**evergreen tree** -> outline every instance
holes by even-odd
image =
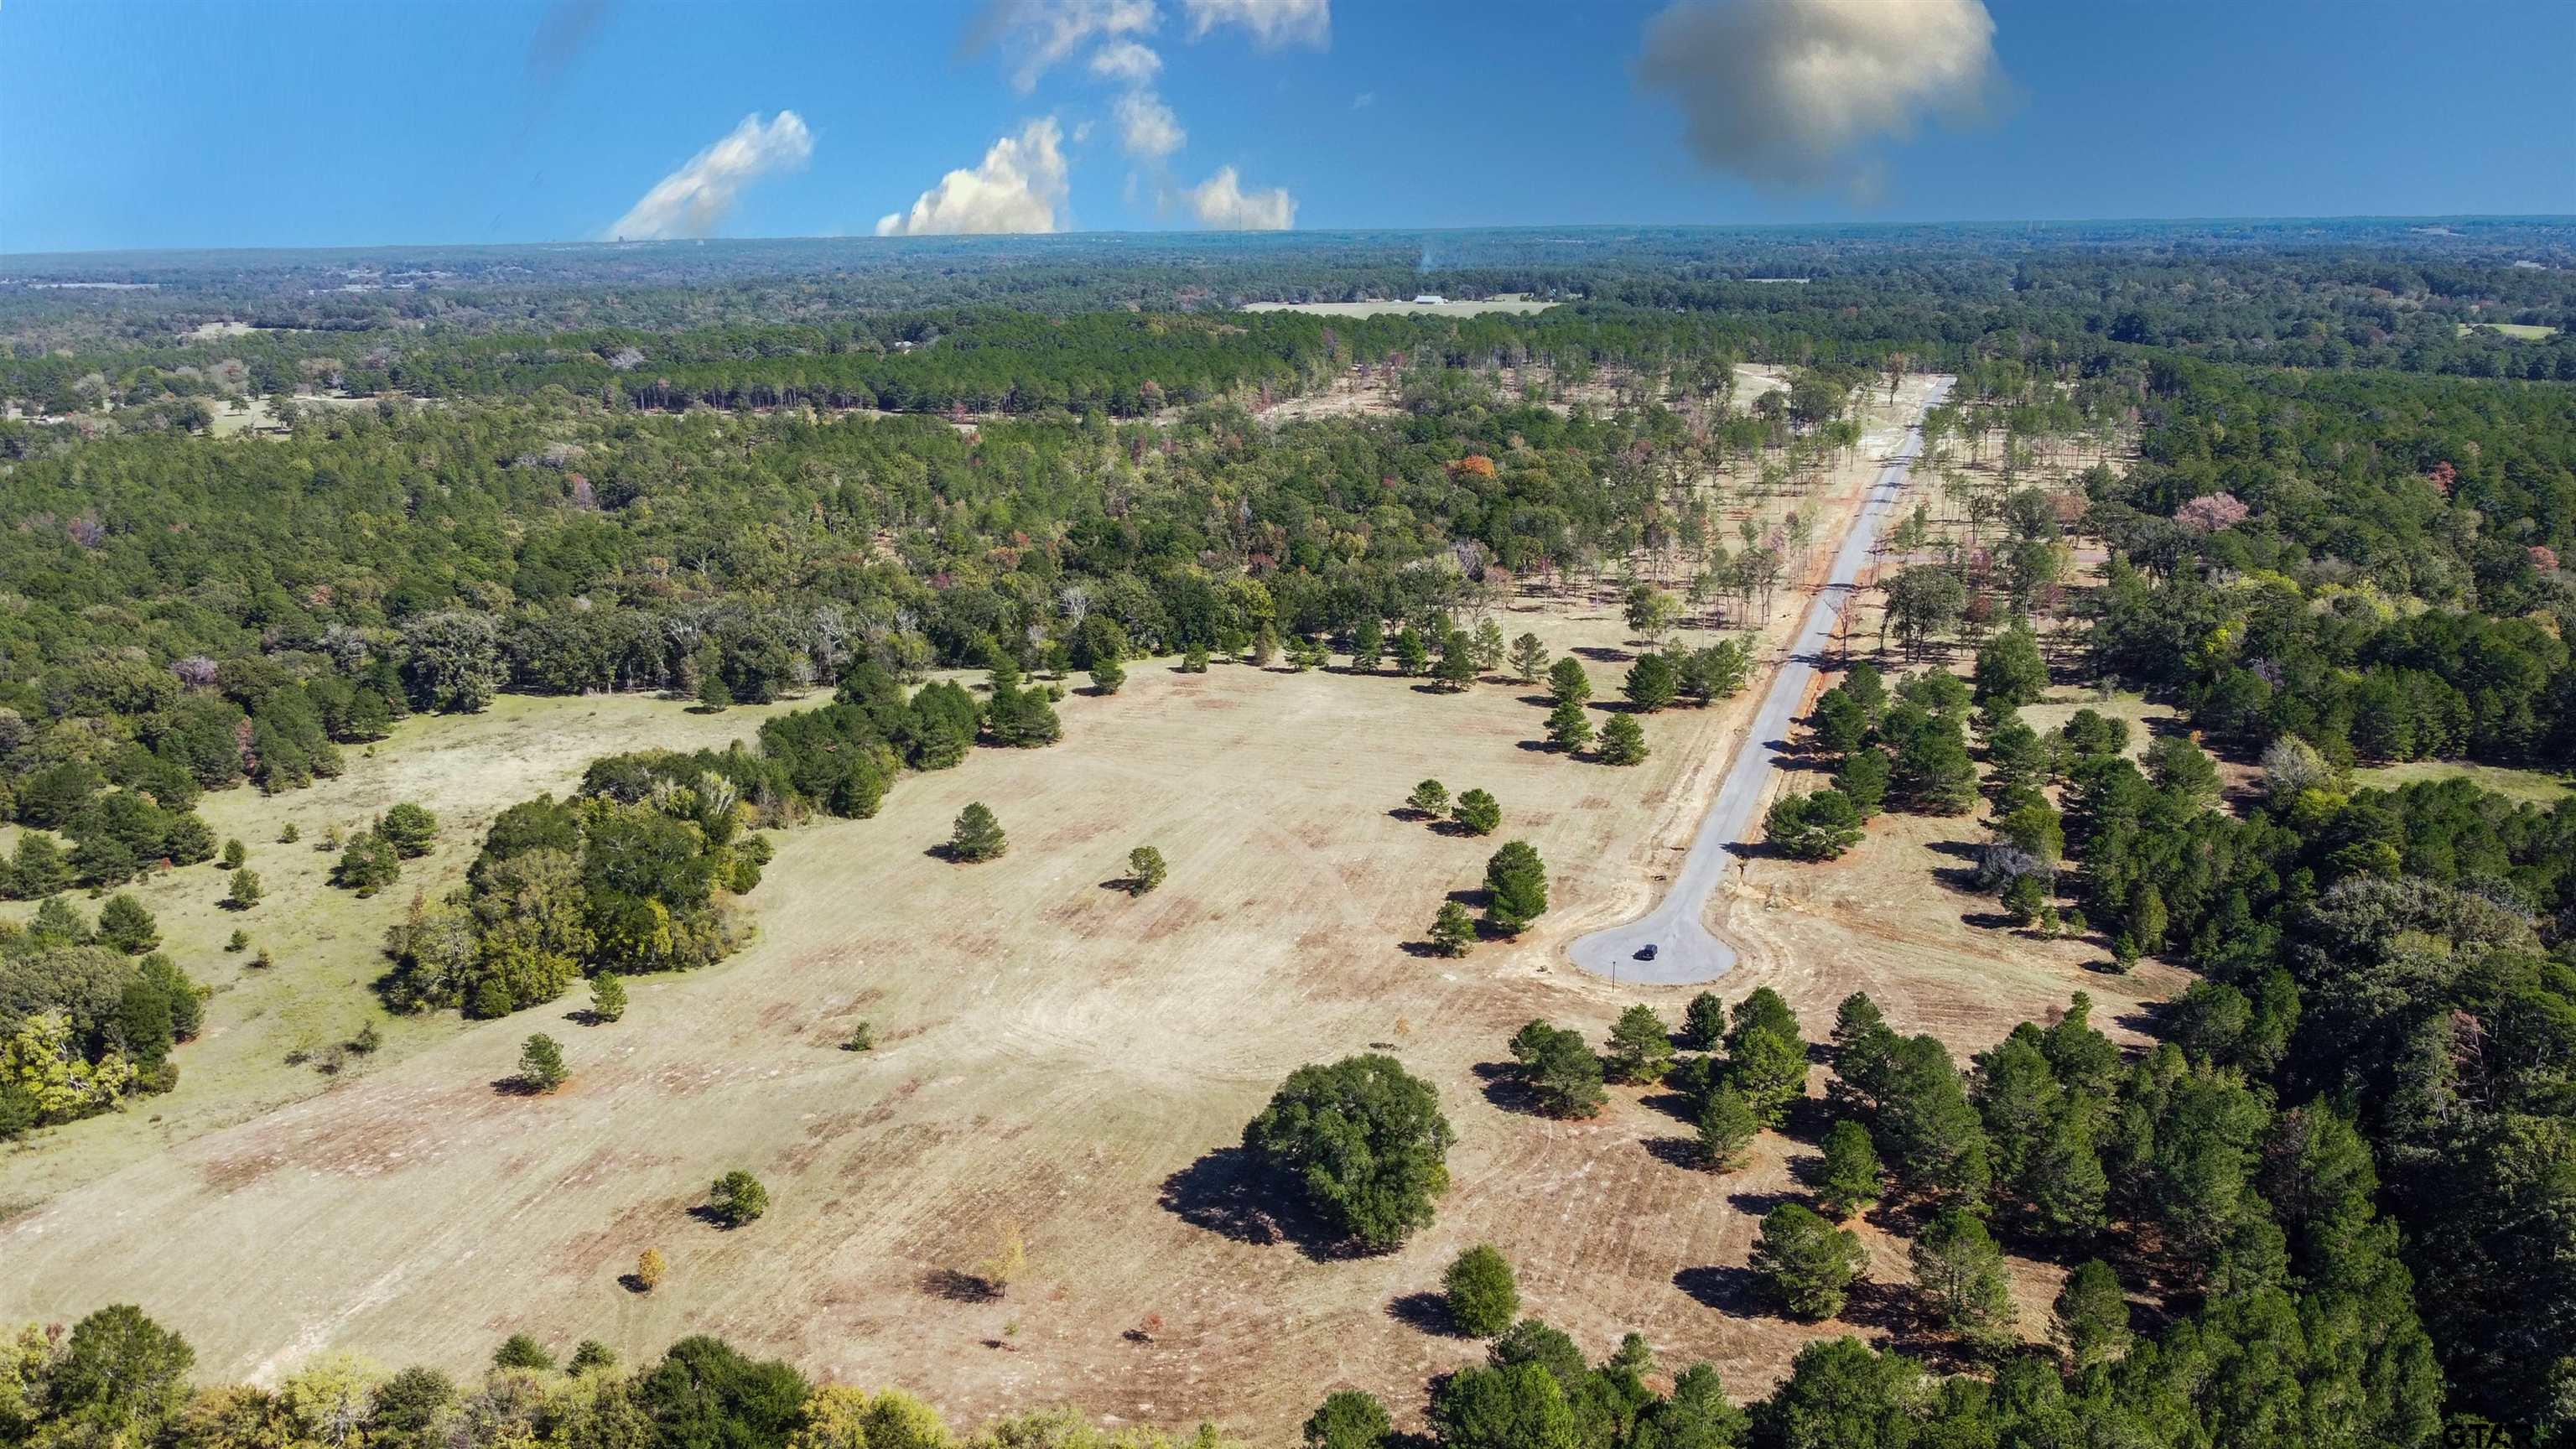
[[[1439,954],[1446,957],[1458,957],[1466,955],[1474,942],[1476,931],[1474,921],[1463,905],[1453,900],[1442,903],[1429,930],[1429,938]]]
[[[1453,819],[1471,835],[1479,836],[1491,835],[1501,822],[1502,812],[1494,796],[1479,788],[1472,788],[1458,794],[1452,813]]]
[[[1509,658],[1513,674],[1524,683],[1534,682],[1549,666],[1549,652],[1541,640],[1533,633],[1525,633],[1512,641]]]
[[[1527,842],[1513,841],[1498,849],[1487,862],[1484,880],[1488,896],[1485,924],[1498,934],[1508,937],[1518,935],[1548,909],[1547,879],[1541,858]]]
[[[1883,1169],[1867,1129],[1854,1120],[1838,1119],[1825,1137],[1818,1189],[1819,1204],[1835,1219],[1845,1219],[1874,1205],[1882,1194]]]
[[[519,1080],[530,1092],[551,1093],[568,1079],[569,1071],[559,1044],[550,1036],[541,1033],[530,1036],[524,1044],[519,1060]]]
[[[1588,1117],[1597,1113],[1606,1100],[1601,1063],[1577,1031],[1556,1028],[1543,1020],[1532,1020],[1511,1038],[1510,1051],[1523,1068],[1523,1077],[1548,1112],[1559,1117]]]
[[[131,894],[120,893],[106,900],[99,913],[96,935],[100,943],[130,955],[141,955],[152,950],[160,941],[155,916]]]
[[[1722,1001],[1714,992],[1702,991],[1693,996],[1686,1007],[1683,1032],[1685,1042],[1691,1049],[1705,1052],[1720,1050],[1727,1027],[1726,1011]]]
[[[1640,1003],[1625,1010],[1612,1029],[1604,1062],[1610,1076],[1626,1084],[1650,1084],[1661,1080],[1672,1064],[1673,1053],[1668,1031],[1651,1007]]]
[[[1952,1208],[1941,1213],[1917,1235],[1910,1249],[1910,1259],[1917,1281],[1942,1323],[1972,1343],[1989,1351],[2009,1341],[2015,1313],[2001,1251],[1980,1219]]]
[[[971,802],[956,818],[948,846],[950,858],[964,862],[983,862],[999,857],[1008,849],[1005,835],[993,812],[981,802]]]
[[[1570,655],[1556,661],[1549,669],[1550,694],[1558,704],[1582,705],[1591,700],[1593,691],[1588,676],[1579,659]]]
[[[1632,714],[1613,715],[1601,729],[1599,737],[1599,757],[1604,763],[1623,766],[1641,764],[1649,756],[1641,725]]]
[[[1743,1092],[1730,1083],[1721,1083],[1709,1092],[1698,1117],[1697,1136],[1702,1158],[1711,1168],[1724,1171],[1737,1165],[1763,1125]]]
[[[1813,1322],[1840,1313],[1849,1286],[1866,1260],[1858,1238],[1798,1203],[1783,1203],[1764,1217],[1750,1264],[1778,1306],[1791,1317]]]
[[[2126,1353],[2131,1340],[2128,1300],[2118,1278],[2108,1264],[2094,1258],[2077,1266],[2068,1276],[2053,1305],[2052,1337],[2067,1353],[2079,1370],[2117,1359]]]
[[[1592,745],[1594,733],[1584,706],[1571,700],[1554,705],[1547,719],[1546,732],[1549,742],[1557,748],[1568,753],[1580,752]]]

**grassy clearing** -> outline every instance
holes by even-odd
[[[699,715],[674,702],[630,695],[567,699],[503,696],[479,716],[413,716],[376,746],[349,748],[345,774],[303,790],[267,797],[248,787],[208,794],[197,808],[219,837],[244,840],[266,896],[248,912],[226,909],[229,875],[213,862],[157,874],[130,888],[155,913],[167,952],[213,992],[203,1037],[180,1050],[181,1087],[170,1095],[141,1099],[128,1111],[43,1132],[0,1157],[10,1188],[0,1196],[23,1206],[114,1171],[172,1145],[326,1089],[334,1083],[314,1065],[374,1020],[386,1041],[374,1059],[349,1059],[342,1074],[371,1071],[453,1036],[454,1020],[386,1018],[370,988],[383,965],[376,946],[418,889],[437,895],[459,884],[489,821],[501,808],[544,791],[567,792],[598,754],[659,745],[693,748],[752,736],[770,705]],[[369,900],[327,885],[335,855],[319,848],[327,828],[353,830],[404,799],[425,805],[440,817],[441,835],[431,855],[405,864],[401,881]],[[237,927],[252,937],[249,949],[231,954],[223,945]],[[24,920],[33,904],[5,901],[0,919]],[[291,822],[303,838],[293,845],[277,840]],[[253,963],[263,948],[276,964],[264,970]],[[14,849],[14,830],[0,832],[0,848]],[[295,1053],[312,1053],[313,1062],[289,1064]]]
[[[2485,788],[2518,802],[2548,806],[2576,792],[2565,777],[2538,771],[2512,769],[2455,761],[2415,761],[2354,770],[2352,777],[2356,786],[2386,790],[2423,781],[2461,778],[2470,780]]]
[[[2503,323],[2460,323],[2457,328],[2462,336],[2477,330],[2489,330],[2519,341],[2541,341],[2555,335],[2558,329],[2548,325]]]

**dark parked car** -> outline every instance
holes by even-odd
[[[1651,961],[1657,958],[1659,947],[1654,944],[1648,944],[1635,953],[1635,959],[1642,961]]]

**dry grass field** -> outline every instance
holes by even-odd
[[[0,1226],[0,1318],[67,1319],[102,1302],[136,1301],[195,1343],[203,1375],[268,1374],[325,1347],[468,1368],[512,1330],[651,1353],[682,1333],[715,1332],[847,1381],[913,1386],[960,1419],[1062,1401],[1129,1421],[1213,1418],[1277,1443],[1329,1388],[1366,1386],[1418,1421],[1424,1380],[1481,1352],[1427,1324],[1421,1299],[1461,1247],[1488,1240],[1519,1265],[1526,1303],[1600,1355],[1634,1328],[1670,1366],[1712,1360],[1739,1396],[1763,1391],[1804,1341],[1847,1330],[1911,1341],[1901,1286],[1857,1293],[1847,1323],[1790,1326],[1751,1305],[1745,1268],[1759,1216],[1796,1187],[1814,1144],[1771,1135],[1744,1171],[1714,1176],[1674,1150],[1691,1130],[1658,1093],[1618,1088],[1600,1118],[1573,1124],[1529,1116],[1494,1070],[1515,1027],[1542,1014],[1595,1035],[1640,995],[1677,1023],[1689,989],[1618,989],[1562,963],[1563,942],[1636,909],[1688,838],[1758,692],[1647,721],[1652,760],[1624,771],[1541,750],[1540,693],[1499,679],[1452,698],[1401,679],[1221,666],[1202,676],[1141,662],[1119,696],[1067,700],[1064,743],[1042,751],[976,750],[960,768],[900,783],[877,818],[787,831],[753,906],[757,939],[721,967],[636,982],[622,1023],[581,1025],[573,999],[494,1023],[399,1022],[386,1049],[330,1078],[278,1065],[293,1045],[337,1039],[367,1016],[376,937],[415,883],[442,889],[500,804],[572,781],[595,753],[748,735],[750,711],[698,717],[654,700],[511,701],[476,719],[417,721],[334,784],[271,801],[237,792],[205,802],[219,833],[244,835],[279,900],[252,913],[254,934],[291,943],[264,980],[215,948],[230,926],[211,867],[155,882],[146,897],[217,995],[178,1092],[121,1117],[49,1131],[1,1162],[26,1209]],[[2172,979],[2095,973],[2084,950],[1968,925],[1981,906],[1937,875],[1968,824],[1891,818],[1846,864],[1807,874],[1757,863],[1727,913],[1748,957],[1718,993],[1778,985],[1820,1038],[1841,995],[1868,988],[1901,1030],[1934,1030],[1963,1055],[2086,988],[2115,1032]],[[1460,1138],[1438,1224],[1396,1254],[1349,1260],[1312,1252],[1240,1190],[1240,1128],[1294,1066],[1376,1047],[1435,1084]],[[450,835],[396,890],[364,904],[320,888],[311,850],[265,845],[281,820],[353,821],[401,797],[440,810]],[[1448,962],[1417,951],[1442,895],[1473,888],[1494,844],[1528,838],[1550,865],[1554,908],[1527,937]],[[1609,590],[1517,598],[1500,622],[1586,656],[1599,698],[1613,698],[1630,644]],[[1423,776],[1496,793],[1507,818],[1493,841],[1449,836],[1396,811]],[[692,1216],[713,1176],[743,1166],[775,1197],[766,1219],[729,1233]],[[930,852],[973,800],[998,811],[1011,848],[993,863],[952,866]],[[574,1077],[553,1097],[501,1091],[526,1034],[563,1039]],[[1026,1238],[1028,1273],[998,1301],[956,1285],[1009,1232]],[[1148,842],[1170,859],[1168,884],[1140,899],[1111,888],[1130,846]],[[648,1295],[620,1283],[643,1247],[669,1255],[670,1279]],[[1839,520],[1875,465],[1864,448],[1824,495]],[[1905,1283],[1902,1242],[1869,1228],[1880,1284]],[[2021,1295],[2034,1328],[2055,1270],[2021,1264]],[[877,1049],[840,1049],[863,1020]],[[1784,590],[1774,641],[1800,600]]]

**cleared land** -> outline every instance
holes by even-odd
[[[1446,300],[1436,303],[1419,303],[1409,299],[1351,302],[1313,303],[1244,303],[1239,310],[1246,312],[1290,311],[1324,316],[1369,317],[1385,315],[1409,315],[1461,317],[1490,313],[1530,314],[1546,310],[1557,303],[1536,301],[1521,294],[1505,294],[1482,300]]]
[[[448,817],[442,852],[374,903],[278,881],[334,938],[217,997],[180,1089],[124,1117],[47,1132],[6,1160],[14,1191],[51,1199],[0,1227],[0,1318],[68,1318],[101,1302],[135,1301],[192,1338],[203,1374],[270,1374],[324,1347],[471,1367],[511,1330],[650,1353],[684,1332],[716,1332],[847,1380],[912,1385],[963,1418],[1066,1399],[1103,1414],[1164,1422],[1210,1415],[1276,1443],[1328,1388],[1367,1386],[1418,1420],[1423,1382],[1482,1350],[1424,1328],[1420,1297],[1462,1246],[1490,1240],[1520,1265],[1527,1304],[1600,1354],[1633,1328],[1671,1365],[1712,1360],[1738,1396],[1762,1391],[1805,1341],[1851,1329],[1909,1342],[1898,1288],[1857,1294],[1847,1322],[1797,1327],[1754,1308],[1745,1267],[1760,1215],[1789,1192],[1812,1144],[1766,1136],[1748,1169],[1719,1177],[1684,1164],[1688,1128],[1664,1094],[1620,1088],[1593,1122],[1534,1118],[1496,1068],[1511,1030],[1540,1014],[1600,1036],[1622,1005],[1645,998],[1676,1022],[1688,990],[1617,988],[1556,964],[1573,934],[1633,914],[1688,840],[1756,693],[1647,721],[1653,759],[1623,771],[1539,749],[1544,696],[1499,680],[1452,698],[1395,677],[1138,664],[1122,694],[1065,703],[1066,742],[1043,752],[976,751],[960,769],[903,781],[878,818],[791,830],[756,896],[757,940],[720,968],[637,982],[623,1023],[580,1026],[571,1000],[495,1023],[402,1022],[387,1050],[328,1079],[278,1065],[289,1043],[356,1029],[377,933],[415,884],[451,881],[492,809],[541,788],[564,788],[596,752],[749,734],[748,712],[700,717],[652,700],[507,701],[490,716],[425,722],[309,795],[209,797],[208,817],[272,870],[279,819],[317,827],[415,797]],[[1821,1037],[1842,994],[1870,988],[1901,1030],[1935,1030],[1964,1054],[2087,988],[2118,1035],[2174,977],[2092,972],[2093,952],[1968,925],[1979,904],[1933,875],[1965,820],[1881,823],[1827,891],[1784,879],[1776,909],[1739,911],[1746,957],[1719,994],[1778,986]],[[1334,1261],[1285,1238],[1240,1189],[1240,1126],[1295,1065],[1382,1045],[1437,1085],[1460,1138],[1438,1224],[1398,1254]],[[1494,843],[1526,837],[1551,864],[1553,909],[1525,939],[1448,962],[1415,953],[1443,893],[1472,890]],[[1516,598],[1500,622],[1585,656],[1600,698],[1614,698],[1630,645],[1609,586]],[[1507,814],[1498,840],[1455,838],[1395,813],[1423,776],[1493,790]],[[225,981],[214,873],[150,888],[190,964]],[[766,1220],[727,1234],[690,1216],[711,1177],[734,1166],[758,1172],[777,1200]],[[992,803],[1011,836],[1008,856],[968,868],[929,855],[968,800]],[[496,1091],[535,1030],[565,1039],[575,1077],[556,1097]],[[1009,1228],[1026,1235],[1031,1272],[1000,1302],[955,1289]],[[1170,857],[1170,882],[1139,900],[1108,887],[1139,842]],[[1822,490],[1829,538],[1877,465],[1867,447]],[[671,1256],[671,1280],[644,1296],[618,1282],[647,1245]],[[1880,1281],[1905,1283],[1901,1242],[1869,1229]],[[2017,1265],[2030,1314],[2054,1291],[2051,1268]],[[858,1021],[874,1023],[876,1051],[838,1049]],[[1776,644],[1799,600],[1784,589],[1768,635]],[[280,1031],[289,1009],[346,1014]]]
[[[2490,330],[2516,340],[2535,341],[2544,340],[2556,334],[2558,329],[2552,326],[2533,324],[2496,323],[2459,323],[2459,332],[2464,335],[2475,330]]]
[[[2387,790],[2419,782],[2449,779],[2466,779],[2517,802],[2546,807],[2576,791],[2567,778],[2540,771],[2505,768],[2460,761],[2425,760],[2356,769],[2352,776],[2355,786]]]

